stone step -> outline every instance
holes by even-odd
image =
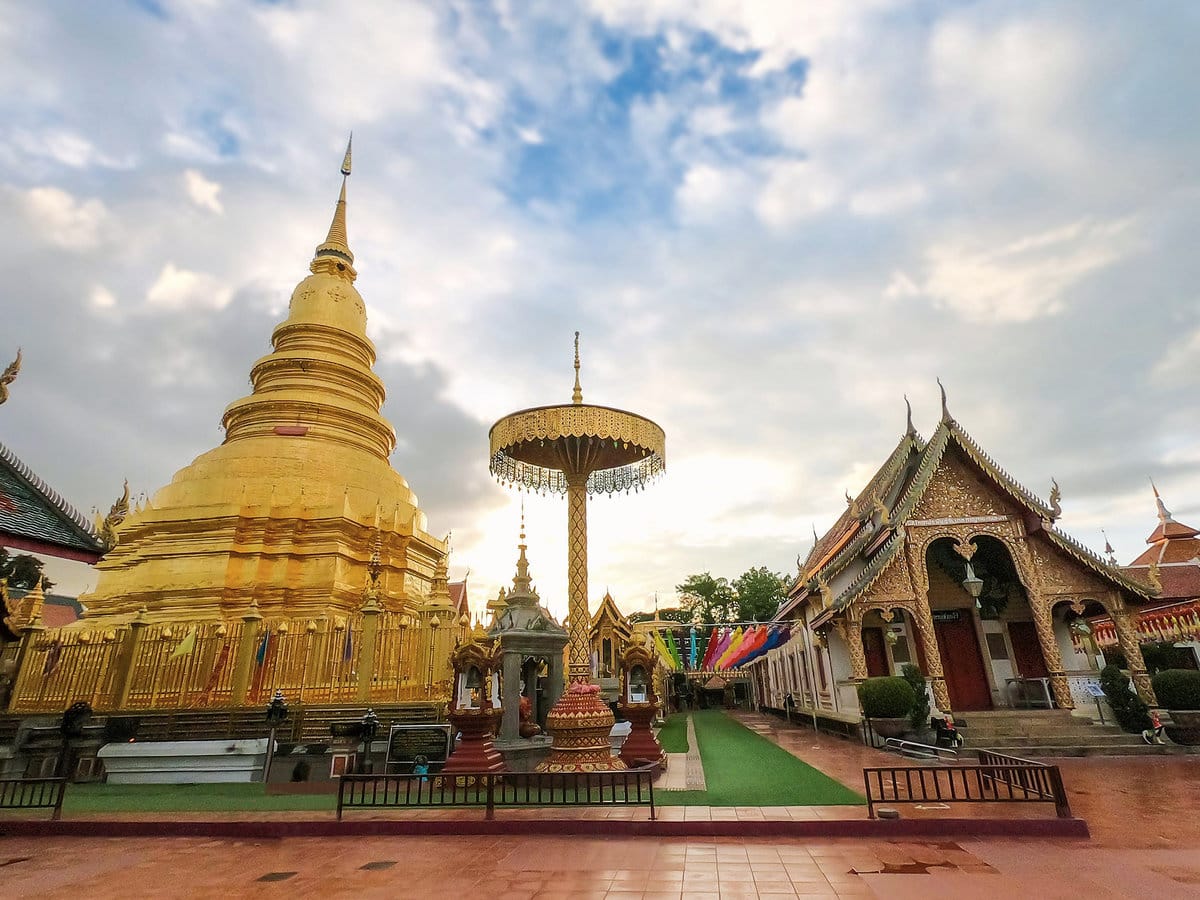
[[[1024,746],[1124,746],[1132,744],[1146,745],[1140,734],[1106,734],[1097,738],[1090,737],[1080,738],[1072,736],[1053,738],[1035,738],[1028,740],[1013,739],[991,740],[987,743],[972,742],[967,745],[986,750],[999,750],[1003,752],[1010,750],[1018,750]]]
[[[1120,756],[1144,756],[1187,755],[1192,753],[1194,749],[1175,745],[1147,745],[1138,739],[1137,743],[1125,745],[1063,747],[1059,746],[1027,746],[1003,748],[997,747],[986,748],[1025,758],[1046,759],[1065,757]]]
[[[1113,735],[1056,735],[1040,736],[1028,739],[1010,737],[984,742],[977,740],[970,740],[968,746],[989,749],[998,749],[1002,747],[1039,746],[1112,746],[1126,744],[1145,744],[1140,735],[1135,735],[1122,733]]]
[[[970,738],[977,744],[982,740],[992,738],[1035,738],[1052,735],[1076,735],[1083,738],[1093,735],[1118,734],[1125,733],[1117,726],[1090,726],[1084,725],[1079,727],[1071,726],[1063,726],[1034,729],[1025,729],[1011,728],[990,730],[969,728],[961,730],[964,736]]]

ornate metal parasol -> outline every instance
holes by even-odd
[[[515,412],[499,420],[490,430],[491,473],[503,483],[541,492],[566,493],[568,501],[568,570],[569,688],[548,716],[548,729],[555,739],[551,756],[541,767],[550,771],[582,771],[624,767],[617,757],[610,757],[608,733],[614,718],[598,697],[598,687],[591,684],[588,645],[587,556],[587,495],[642,489],[665,469],[665,437],[663,429],[649,419],[623,410],[583,404],[579,375],[579,332],[575,334],[575,383],[571,404],[540,407]]]

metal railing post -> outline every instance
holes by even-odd
[[[66,779],[61,779],[57,785],[57,794],[52,813],[52,821],[60,821],[62,814],[62,808],[65,796],[66,786],[67,784]]]
[[[1060,771],[1057,766],[1049,766],[1048,773],[1054,797],[1056,812],[1059,818],[1071,818],[1071,812],[1068,798],[1062,780]]]
[[[486,809],[485,818],[488,820],[493,820],[495,811],[494,792],[494,784],[495,776],[489,773],[486,777],[486,786],[487,790],[486,799]]]

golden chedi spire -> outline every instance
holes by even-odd
[[[272,352],[255,362],[250,372],[251,394],[229,404],[223,415],[224,442],[183,469],[144,508],[131,514],[122,525],[119,544],[100,562],[97,590],[85,599],[88,618],[127,621],[144,604],[152,621],[185,616],[214,618],[240,615],[254,598],[265,615],[321,617],[331,610],[341,616],[360,608],[371,552],[378,536],[381,571],[377,581],[382,607],[414,611],[426,602],[446,545],[427,533],[426,519],[406,481],[388,463],[397,435],[381,413],[386,390],[373,369],[377,352],[366,331],[366,307],[354,284],[356,273],[347,237],[347,187],[352,151],[347,144],[338,199],[325,241],[317,246],[306,276],[293,291],[286,319],[273,330]]]

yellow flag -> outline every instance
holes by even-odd
[[[669,670],[675,670],[675,662],[668,648],[661,635],[656,631],[653,636],[653,640],[656,650],[660,656],[665,666]]]
[[[174,650],[168,659],[169,661],[189,654],[195,649],[196,635],[196,630],[194,626],[193,627]]]

